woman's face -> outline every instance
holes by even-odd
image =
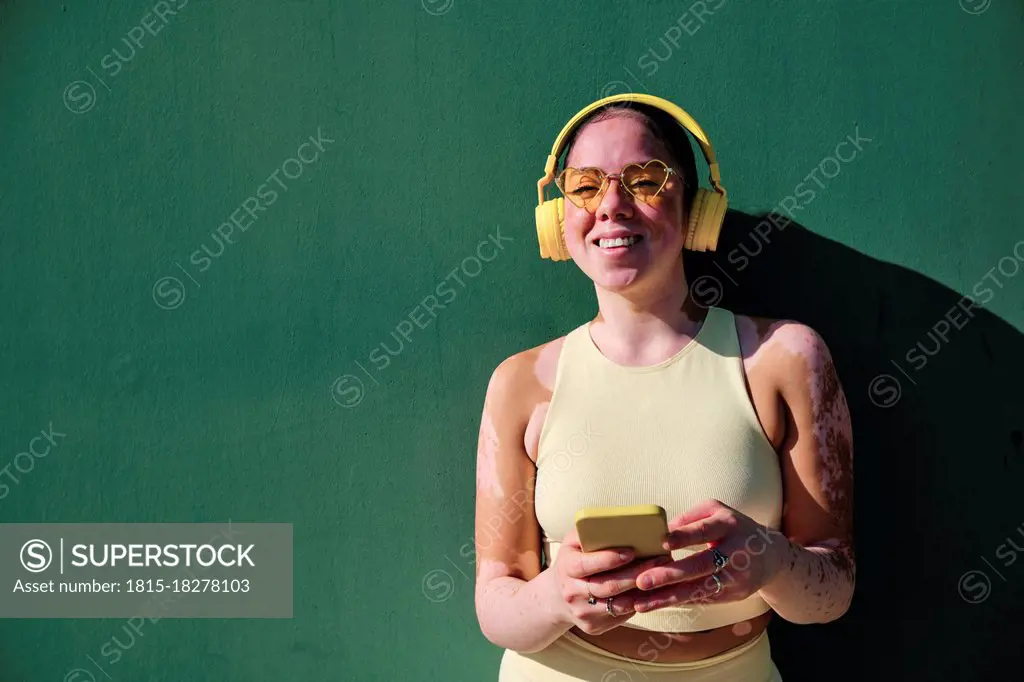
[[[609,179],[607,189],[593,214],[565,200],[565,240],[570,254],[577,265],[599,286],[609,290],[622,291],[639,283],[646,289],[669,279],[673,269],[679,267],[684,240],[684,215],[681,179],[672,173],[661,193],[648,203],[633,198],[621,185],[618,178]],[[608,173],[617,173],[628,163],[645,163],[653,157],[674,165],[663,144],[652,135],[640,121],[629,117],[613,117],[589,124],[579,133],[565,163],[576,168],[597,167]],[[637,242],[629,246],[602,246],[600,240],[605,237],[627,235],[639,237]]]

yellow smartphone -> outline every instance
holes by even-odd
[[[581,509],[576,513],[575,524],[582,548],[586,553],[610,548],[627,547],[634,551],[636,559],[664,556],[670,556],[670,552],[662,547],[664,536],[668,533],[666,511],[658,505],[633,505],[629,506],[591,507]]]

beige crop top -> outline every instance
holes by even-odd
[[[783,489],[777,455],[767,438],[747,394],[734,315],[726,309],[711,307],[695,338],[671,358],[652,366],[633,367],[620,365],[605,357],[592,341],[588,322],[567,334],[559,358],[553,392],[539,441],[535,495],[536,514],[543,533],[546,565],[553,563],[561,541],[572,527],[577,509],[590,506],[656,504],[665,508],[669,521],[703,499],[715,498],[771,528],[780,528]],[[758,616],[771,607],[757,594],[739,602],[672,607],[632,615],[624,626],[664,632],[691,632],[721,627]],[[677,560],[704,548],[674,550]]]

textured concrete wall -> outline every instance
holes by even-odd
[[[773,647],[786,680],[923,678],[973,680],[1015,664],[1024,561],[1009,562],[1007,543],[1021,525],[1024,250],[1021,215],[1024,6],[988,0],[586,3],[432,0],[392,2],[133,0],[114,3],[5,0],[0,5],[0,463],[5,468],[0,522],[285,521],[295,528],[294,620],[161,620],[130,641],[122,620],[0,621],[0,680],[58,680],[77,667],[118,680],[493,680],[500,654],[477,631],[472,600],[474,454],[479,413],[489,372],[503,357],[566,332],[593,312],[593,292],[574,266],[540,261],[533,226],[534,187],[553,137],[572,113],[601,96],[633,89],[672,99],[698,118],[716,146],[732,209],[718,254],[687,260],[705,295],[739,311],[793,317],[819,328],[832,347],[854,414],[861,591],[848,617],[824,628],[773,623]],[[45,459],[13,461],[49,425],[66,435]],[[796,221],[780,229],[758,220],[777,206]],[[964,293],[985,307],[961,313]]]

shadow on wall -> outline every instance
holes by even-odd
[[[716,253],[686,253],[684,260],[692,294],[700,303],[718,305],[743,314],[798,320],[816,329],[828,343],[850,406],[854,432],[855,494],[855,535],[858,563],[857,589],[851,610],[839,621],[821,626],[792,625],[776,617],[770,626],[773,655],[785,681],[895,679],[912,676],[949,680],[978,680],[1024,669],[1017,625],[1024,606],[1024,524],[1022,432],[1024,425],[1024,334],[981,306],[1017,306],[1024,297],[1024,239],[1005,244],[991,270],[971,274],[970,299],[923,275],[866,256],[782,219],[777,227],[765,218],[729,211]]]

